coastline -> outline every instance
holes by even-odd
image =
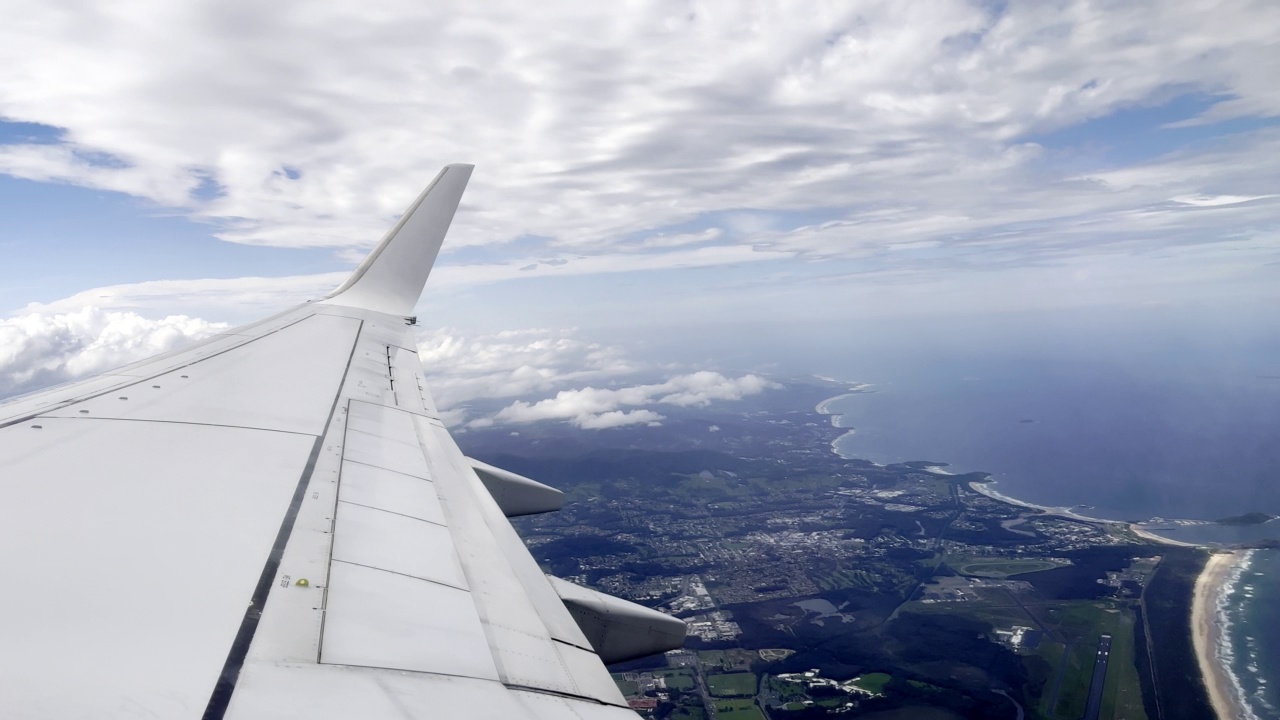
[[[868,383],[852,383],[845,393],[823,400],[815,408],[815,413],[827,415],[833,415],[833,424],[840,415],[830,412],[830,405],[844,399],[855,395],[869,392],[872,385]],[[820,378],[826,380],[832,380],[829,378]]]
[[[1205,547],[1204,545],[1171,539],[1148,531],[1133,523],[1127,523],[1128,529],[1136,535],[1145,539],[1162,544],[1184,547]]]
[[[1014,506],[1037,510],[1047,514],[1060,516],[1084,522],[1113,525],[1124,524],[1123,522],[1081,515],[1066,507],[1056,507],[1040,505],[1020,500],[1003,494],[991,487],[997,480],[988,480],[983,482],[972,481],[968,483],[970,489],[989,498]],[[1189,544],[1139,532],[1137,534],[1159,542],[1177,545],[1187,545]],[[1188,546],[1199,547],[1194,545]]]
[[[815,408],[816,413],[826,415],[836,415],[830,411],[830,405],[844,399],[857,393],[849,392],[840,395],[825,399],[818,404]]]
[[[1256,717],[1245,701],[1245,692],[1230,663],[1234,654],[1229,633],[1232,623],[1226,612],[1226,600],[1249,565],[1253,554],[1251,550],[1214,550],[1216,543],[1198,543],[1169,538],[1147,529],[1139,523],[1090,517],[1075,512],[1073,508],[1044,506],[1007,496],[995,489],[995,479],[965,483],[971,490],[1002,503],[1088,523],[1125,528],[1134,536],[1153,543],[1170,546],[1207,549],[1211,554],[1196,580],[1192,594],[1192,606],[1188,621],[1194,653],[1216,720],[1245,720]],[[846,393],[819,403],[815,410],[830,416],[833,427],[840,427],[840,416],[830,411],[831,404],[856,393]],[[923,468],[930,473],[943,476],[953,474],[940,465]],[[837,455],[847,458],[837,449],[838,439],[830,444]],[[1280,522],[1279,517],[1269,522]]]
[[[1003,494],[990,487],[995,481],[990,480],[985,482],[970,482],[969,487],[976,492],[998,501],[1015,506],[1038,510],[1050,515],[1056,515],[1084,522],[1111,525],[1122,525],[1135,535],[1151,542],[1172,546],[1198,548],[1206,547],[1205,545],[1172,539],[1151,532],[1134,523],[1085,516],[1075,512],[1069,508],[1045,506],[1019,500]],[[928,468],[932,472],[936,472],[933,468]]]
[[[1232,575],[1232,571],[1245,555],[1238,550],[1211,554],[1195,585],[1191,622],[1193,637],[1193,644],[1204,683],[1218,720],[1235,720],[1241,716],[1241,708],[1236,697],[1234,684],[1219,650],[1223,639],[1222,621],[1219,611],[1219,599],[1226,588]]]

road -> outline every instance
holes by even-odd
[[[1100,714],[1102,699],[1112,640],[1112,635],[1104,634],[1100,636],[1096,658],[1084,720],[1098,720]]]

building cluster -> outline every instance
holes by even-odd
[[[882,694],[863,687],[858,684],[862,679],[861,675],[845,681],[837,681],[833,679],[821,677],[819,669],[812,669],[798,673],[785,673],[774,676],[779,680],[801,684],[808,689],[823,687],[839,690],[849,694],[854,694],[872,697],[878,697]],[[806,706],[813,705],[813,701],[801,701]]]
[[[719,610],[714,612],[687,618],[688,630],[689,635],[709,642],[734,640],[742,634],[741,627],[731,619],[732,615],[727,611]]]
[[[1006,591],[1016,593],[1028,593],[1033,591],[1033,586],[1026,581],[1014,580],[951,576],[936,578],[922,586],[919,600],[927,604],[947,602],[968,602],[982,599],[982,591]]]
[[[996,641],[1015,650],[1022,649],[1035,649],[1039,644],[1042,636],[1041,632],[1030,627],[1014,625],[1007,629],[998,629],[994,631]]]

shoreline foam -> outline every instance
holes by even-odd
[[[815,408],[815,412],[826,415],[836,415],[830,409],[830,405],[844,399],[854,395],[857,393],[849,392],[840,395],[825,399],[818,404]]]
[[[1212,554],[1196,581],[1191,618],[1194,648],[1203,680],[1218,720],[1235,720],[1244,716],[1238,693],[1239,689],[1223,656],[1225,650],[1229,651],[1229,641],[1225,631],[1230,627],[1225,616],[1224,598],[1230,592],[1239,574],[1236,570],[1249,556],[1247,552],[1229,551]]]
[[[967,484],[973,491],[1000,502],[1024,508],[1038,510],[1050,515],[1055,515],[1089,523],[1114,525],[1126,523],[1102,518],[1089,517],[1075,512],[1070,508],[1064,507],[1045,506],[1017,499],[999,492],[990,486],[996,484],[996,480],[989,480],[982,482],[973,481]],[[1160,541],[1175,544],[1182,544],[1177,541],[1152,536]]]

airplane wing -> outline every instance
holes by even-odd
[[[9,720],[102,718],[634,718],[603,665],[681,646],[684,622],[543,574],[506,518],[560,508],[564,497],[551,487],[465,457],[449,435],[427,390],[410,318],[471,172],[471,165],[446,166],[347,282],[332,295],[165,355],[0,404],[0,716]]]

